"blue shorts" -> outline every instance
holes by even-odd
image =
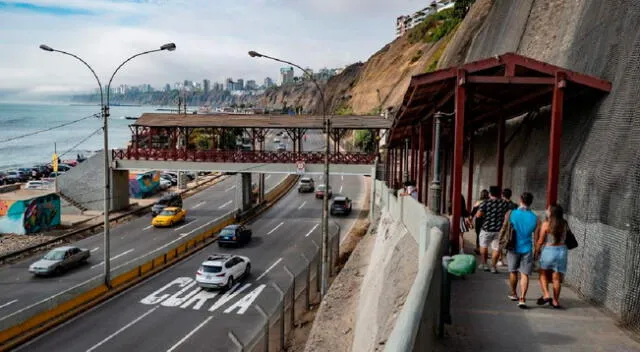
[[[568,251],[566,246],[544,246],[541,253],[539,267],[544,270],[551,270],[564,274],[566,273],[567,265],[567,259]]]

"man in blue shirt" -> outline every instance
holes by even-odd
[[[537,216],[530,208],[533,200],[533,194],[526,192],[521,195],[519,208],[511,211],[508,215],[512,227],[515,231],[514,248],[509,249],[507,253],[510,287],[511,291],[509,297],[513,301],[518,301],[518,307],[522,308],[526,308],[526,295],[529,284],[529,276],[531,275],[533,267],[533,249],[534,237],[537,238],[540,222]],[[518,280],[518,271],[520,274],[520,285],[521,295],[519,298],[516,291]]]

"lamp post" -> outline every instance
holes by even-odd
[[[325,190],[323,198],[322,223],[322,254],[321,277],[321,295],[323,298],[327,291],[329,266],[328,249],[329,244],[328,227],[329,203],[328,199],[329,181],[329,164],[330,142],[330,136],[331,122],[326,113],[326,104],[323,90],[313,76],[307,73],[305,69],[298,65],[288,61],[261,54],[255,51],[248,51],[250,57],[264,58],[290,65],[299,69],[304,73],[308,75],[316,87],[320,95],[322,104],[322,115],[325,126],[326,139],[325,140],[325,153],[324,168]]]
[[[79,57],[71,53],[60,50],[54,49],[46,45],[40,45],[40,49],[50,52],[56,52],[70,56],[82,62],[91,72],[95,78],[99,86],[101,105],[101,112],[103,120],[103,133],[104,163],[104,226],[104,252],[104,283],[107,287],[111,288],[110,277],[110,245],[109,230],[110,194],[110,179],[108,135],[109,102],[110,92],[110,85],[115,75],[124,64],[138,56],[159,51],[172,51],[176,49],[176,45],[173,43],[163,44],[159,49],[142,52],[132,56],[120,64],[112,74],[107,87],[107,104],[104,103],[104,93],[102,85],[98,77],[92,67],[85,61]]]
[[[441,128],[442,118],[452,116],[456,113],[444,113],[439,111],[434,114],[435,134],[433,156],[433,179],[430,187],[431,201],[430,206],[432,211],[437,214],[440,214],[441,206],[441,189],[440,170]]]

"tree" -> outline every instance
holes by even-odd
[[[455,2],[454,9],[454,16],[459,19],[464,19],[469,10],[471,6],[475,1],[476,0],[459,0]]]

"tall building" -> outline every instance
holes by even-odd
[[[222,91],[224,87],[222,83],[215,82],[213,85],[213,91]]]
[[[269,88],[275,86],[275,84],[273,80],[269,77],[266,77],[264,80],[264,86],[265,88]]]
[[[170,92],[171,90],[171,85],[168,83],[167,83],[164,88],[165,93],[166,92]]]
[[[184,80],[184,83],[183,88],[188,91],[192,90],[194,86],[193,82],[189,80]]]
[[[182,90],[183,87],[183,83],[181,82],[177,82],[175,83],[174,84],[174,90]]]
[[[248,80],[246,83],[246,89],[249,90],[257,90],[258,88],[258,87],[255,80]]]
[[[231,91],[235,90],[234,88],[234,84],[235,84],[232,78],[227,78],[227,79],[225,83],[225,90],[227,91]]]
[[[294,71],[293,67],[284,67],[280,69],[281,75],[281,80],[282,80],[281,84],[288,84],[293,83],[294,79]]]
[[[204,79],[203,82],[203,90],[205,94],[209,93],[210,89],[210,80],[206,79]]]
[[[235,86],[235,90],[244,90],[244,80],[242,79],[237,79]]]

